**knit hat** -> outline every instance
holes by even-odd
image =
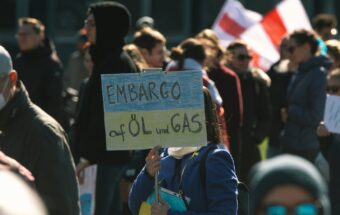
[[[4,76],[2,75],[7,74],[12,70],[13,70],[12,62],[11,57],[8,52],[4,47],[0,45],[0,76]]]
[[[324,215],[330,215],[330,209],[328,195],[328,190],[326,184],[321,176],[314,166],[310,162],[298,157],[290,155],[283,155],[275,158],[264,161],[256,165],[252,170],[250,175],[251,183],[250,181],[251,195],[251,210],[254,215],[260,205],[262,200],[266,195],[270,191],[274,188],[283,185],[296,185],[308,191],[314,198],[320,202],[323,209]]]

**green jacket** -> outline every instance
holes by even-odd
[[[30,101],[28,94],[23,84],[19,81],[16,94],[14,96],[0,112],[0,150],[9,156],[15,159],[31,171],[35,179],[35,188],[45,203],[50,215],[79,215],[79,200],[78,187],[73,160],[67,142],[67,136],[61,127],[56,121],[37,106]]]

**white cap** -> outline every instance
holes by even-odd
[[[8,74],[9,72],[13,70],[12,62],[11,57],[7,50],[2,46],[0,44],[0,76],[2,76],[4,74]]]

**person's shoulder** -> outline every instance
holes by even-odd
[[[262,69],[258,68],[252,68],[251,71],[251,73],[254,79],[267,87],[270,87],[271,83],[271,79],[270,78]]]
[[[42,141],[39,142],[53,142],[57,140],[63,140],[63,142],[66,138],[66,135],[63,129],[59,123],[52,117],[35,104],[31,104],[30,107],[29,112],[30,116],[28,116],[30,119],[30,124],[32,127],[31,132],[32,130],[32,135],[38,136]]]

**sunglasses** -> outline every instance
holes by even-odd
[[[340,89],[340,86],[327,86],[325,89],[326,93],[338,93]]]
[[[252,58],[252,56],[244,54],[239,54],[241,55],[236,56],[238,60],[242,61],[247,60],[251,60]]]
[[[290,214],[299,215],[318,215],[319,209],[318,211],[318,207],[314,204],[310,203],[303,203],[298,205],[293,208],[292,209],[282,205],[272,205],[267,207],[265,211],[266,211],[266,215],[286,215]]]

